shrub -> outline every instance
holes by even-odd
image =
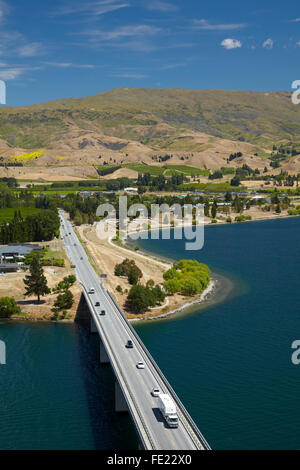
[[[182,260],[173,264],[173,267],[164,273],[164,287],[167,293],[171,295],[176,293],[180,293],[183,295],[191,296],[202,292],[206,288],[210,281],[210,270],[206,265],[194,260]]]
[[[118,264],[116,264],[114,272],[116,276],[123,276],[128,278],[128,282],[132,285],[137,284],[138,280],[142,277],[142,273],[140,269],[136,265],[134,260],[130,260],[126,258],[122,263]]]
[[[72,293],[70,290],[66,290],[63,294],[58,295],[58,296],[53,306],[59,309],[69,309],[73,306],[74,300],[74,298]]]
[[[130,290],[127,297],[125,305],[126,309],[134,313],[140,314],[146,311],[150,307],[154,307],[158,303],[162,302],[165,298],[165,294],[162,290],[160,286],[156,286],[152,289],[146,286],[138,284],[133,286]]]
[[[21,313],[20,307],[18,305],[15,299],[11,297],[1,297],[0,300],[0,318],[9,318],[13,315],[16,315]]]

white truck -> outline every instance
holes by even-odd
[[[178,418],[175,404],[171,397],[167,394],[160,394],[158,398],[158,400],[159,408],[168,426],[172,428],[177,428],[178,426]]]

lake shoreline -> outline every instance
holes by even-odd
[[[145,322],[166,319],[172,317],[190,313],[197,307],[201,306],[205,303],[217,303],[220,301],[226,300],[228,293],[233,290],[233,285],[230,280],[212,273],[212,275],[209,284],[203,292],[198,296],[193,296],[190,300],[186,298],[175,308],[169,311],[163,313],[159,313],[154,316],[142,317],[138,316],[133,318],[127,320],[132,323],[139,322]],[[137,251],[142,255],[157,260],[161,262],[174,263],[175,260],[162,257],[156,257],[155,254],[149,251],[141,250]],[[123,248],[132,251],[133,247],[130,247],[130,242],[127,237],[124,241]],[[224,290],[228,290],[228,292],[224,297]],[[222,293],[222,295],[218,300],[218,294]],[[228,287],[230,283],[230,288]]]

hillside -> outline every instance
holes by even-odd
[[[291,104],[290,93],[284,92],[261,93],[248,91],[157,89],[117,89],[86,98],[72,98],[23,107],[0,107],[0,153],[3,162],[20,161],[26,166],[53,167],[90,167],[85,176],[95,176],[94,166],[106,163],[153,162],[154,156],[172,154],[172,163],[177,164],[184,158],[189,164],[202,168],[216,169],[225,164],[229,154],[240,151],[244,153],[243,161],[233,162],[232,166],[251,161],[251,167],[263,168],[274,143],[300,149],[300,107]],[[288,159],[282,164],[292,171],[300,171],[300,165],[296,156]],[[14,157],[20,156],[17,161]]]

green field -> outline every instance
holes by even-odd
[[[209,170],[205,170],[185,165],[170,165],[166,164],[163,168],[165,169],[164,175],[167,176],[171,176],[174,174],[178,173],[182,173],[186,176],[194,176],[192,175],[201,176],[209,176],[210,172]]]
[[[24,219],[28,217],[29,216],[34,215],[38,213],[44,211],[41,209],[32,208],[28,207],[30,208],[10,208],[0,209],[0,223],[7,222],[11,220],[14,216],[14,214],[16,210],[20,210],[21,214]]]
[[[198,168],[185,165],[170,165],[166,164],[160,167],[160,166],[149,165],[137,163],[127,164],[121,166],[131,169],[139,173],[143,174],[148,173],[152,176],[156,176],[163,175],[167,177],[175,174],[182,173],[186,176],[190,176],[194,175],[201,176],[208,176],[210,172],[207,170],[200,169]]]
[[[245,189],[241,186],[237,187],[233,187],[227,182],[228,183],[224,182],[225,183],[189,183],[180,185],[180,189],[182,190],[201,191],[217,191],[215,192],[221,191],[219,192],[228,191],[239,191],[243,189]]]
[[[148,165],[140,163],[132,163],[128,164],[122,165],[124,167],[135,171],[143,174],[148,173],[152,176],[158,176],[163,174],[164,170],[162,167],[152,165]]]

